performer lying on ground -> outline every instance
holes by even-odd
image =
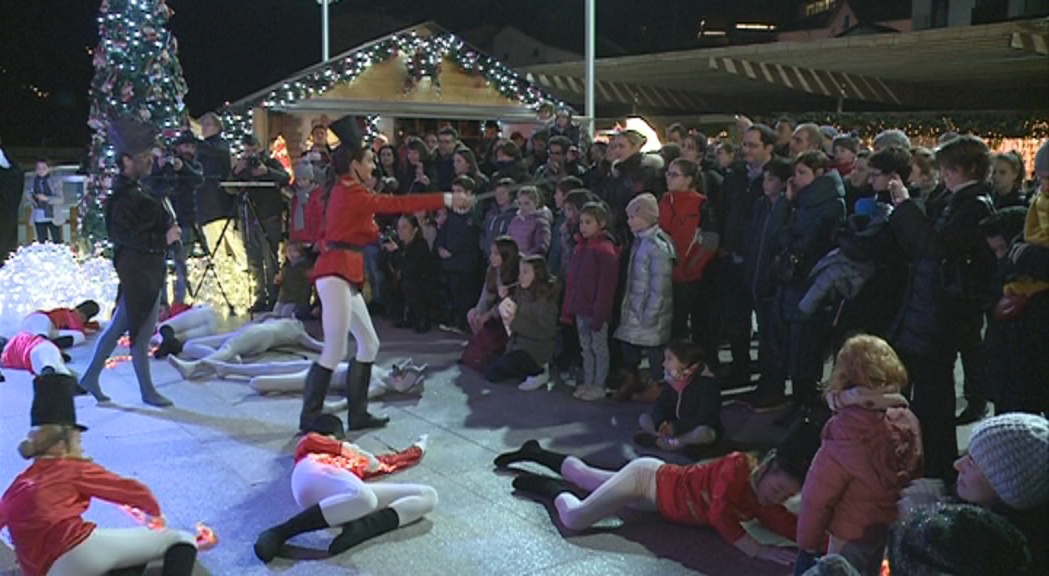
[[[262,562],[269,562],[279,555],[285,542],[294,536],[331,527],[342,526],[342,532],[329,545],[328,554],[337,555],[364,541],[417,521],[436,507],[439,498],[434,488],[420,484],[364,483],[366,479],[394,472],[419,463],[426,449],[427,436],[423,435],[406,451],[375,456],[355,445],[343,440],[344,432],[341,420],[336,416],[324,414],[313,419],[311,429],[298,443],[295,453],[295,464],[291,479],[292,492],[296,502],[303,511],[288,520],[261,533],[254,546],[255,553]]]
[[[53,341],[61,348],[66,348],[84,343],[86,339],[85,326],[91,319],[99,313],[99,306],[94,300],[87,300],[72,308],[60,308],[44,311],[33,312],[24,318],[21,325],[21,331],[42,336]]]
[[[368,389],[368,400],[376,399],[391,391],[408,395],[421,394],[424,386],[425,372],[427,365],[415,366],[410,358],[400,364],[394,364],[388,369],[380,367],[373,371],[371,382]],[[290,363],[302,366],[299,372],[286,374],[270,374],[252,377],[249,385],[260,394],[291,393],[302,392],[308,372],[309,361]],[[335,402],[325,402],[323,412],[327,414],[338,413],[348,408],[347,399]],[[334,372],[333,380],[336,388],[342,388],[338,383],[344,381],[351,363],[340,363]]]
[[[39,375],[50,369],[55,373],[67,375],[73,374],[66,364],[68,357],[63,354],[55,343],[34,333],[26,332],[20,332],[8,339],[0,337],[0,366],[13,369],[26,370],[35,375]]]
[[[300,346],[317,352],[321,351],[323,344],[309,336],[301,321],[290,319],[277,319],[258,324],[247,324],[234,332],[190,340],[183,347],[182,354],[199,360],[182,360],[174,356],[168,358],[169,362],[187,379],[202,378],[212,371],[221,373],[238,366],[230,362],[240,357],[260,355],[270,350],[283,347]]]
[[[153,337],[151,343],[157,346],[154,352],[154,358],[161,359],[169,355],[176,355],[182,352],[183,344],[189,340],[216,335],[218,328],[218,318],[213,309],[204,303],[183,310],[169,317],[159,324],[157,333]]]
[[[590,467],[580,459],[543,449],[536,440],[529,440],[519,450],[496,457],[495,466],[502,468],[518,462],[534,462],[562,475],[567,481],[527,473],[514,479],[514,489],[551,499],[564,526],[571,530],[583,530],[626,507],[658,513],[667,521],[694,526],[712,526],[728,541],[750,556],[788,565],[794,561],[795,552],[791,549],[761,544],[748,534],[741,524],[754,518],[776,533],[795,542],[797,517],[782,505],[786,500],[800,491],[808,467],[819,445],[819,428],[803,424],[792,431],[782,445],[760,461],[747,454],[735,452],[715,461],[687,466],[674,465],[649,457],[634,459],[616,472]],[[582,502],[568,491],[573,484],[591,493]]]
[[[0,500],[0,528],[8,528],[22,570],[28,576],[89,576],[142,574],[148,562],[163,559],[165,576],[188,576],[192,573],[197,551],[195,535],[186,532],[168,529],[156,530],[144,527],[125,529],[102,529],[80,517],[88,508],[93,497],[138,508],[155,517],[161,516],[160,506],[149,489],[138,481],[116,475],[83,456],[80,439],[85,427],[77,423],[71,392],[77,382],[69,375],[51,374],[35,378],[30,435],[18,447],[23,458],[34,460],[33,464],[16,478]]]

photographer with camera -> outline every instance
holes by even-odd
[[[170,150],[154,149],[154,161],[152,173],[146,180],[145,184],[159,199],[167,198],[170,202],[177,223],[181,231],[181,242],[172,246],[172,254],[175,265],[176,281],[173,303],[176,307],[184,306],[188,283],[187,264],[188,250],[194,236],[197,222],[196,217],[196,191],[204,181],[202,166],[195,160],[198,140],[191,131],[186,130],[175,139]],[[165,288],[161,293],[162,305],[167,303],[167,292]]]
[[[267,186],[244,186],[240,188],[241,196],[240,221],[250,269],[255,279],[255,304],[249,309],[252,313],[270,310],[276,301],[276,289],[274,281],[278,265],[277,253],[283,230],[282,216],[285,210],[285,199],[281,192],[282,188],[289,185],[290,177],[278,161],[269,157],[260,147],[260,141],[250,133],[243,138],[244,151],[233,168],[233,179],[247,183],[263,182],[271,184]]]

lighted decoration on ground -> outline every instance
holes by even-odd
[[[202,287],[192,300],[194,304],[207,304],[220,314],[228,314],[228,308],[218,286],[220,282],[238,316],[246,312],[254,302],[253,281],[249,272],[239,269],[233,259],[220,257],[213,258],[215,266],[214,273],[207,271],[207,259],[203,257],[192,257],[187,259],[187,267],[190,286],[195,290],[198,285]],[[226,234],[240,234],[231,228]],[[200,284],[201,277],[206,279]]]
[[[75,254],[68,246],[59,244],[33,244],[19,248],[0,270],[0,334],[10,334],[16,332],[24,316],[35,311],[74,306],[85,300],[94,300],[101,308],[99,318],[108,318],[112,311],[117,292],[118,280],[111,261],[101,257],[82,257]]]
[[[121,505],[120,508],[137,522],[147,527],[152,530],[161,530],[167,527],[165,518],[161,517],[151,517],[142,510],[126,505]],[[202,522],[198,522],[195,527],[196,531],[196,542],[198,550],[203,551],[210,549],[218,544],[218,538],[216,533],[212,529]]]

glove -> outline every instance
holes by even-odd
[[[447,208],[452,208],[453,204],[453,193],[443,193],[444,206]]]

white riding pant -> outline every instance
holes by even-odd
[[[592,492],[582,501],[567,492],[558,495],[554,503],[564,527],[574,530],[582,530],[588,528],[602,519],[613,515],[625,507],[652,512],[657,511],[656,496],[656,471],[665,463],[657,459],[646,457],[633,460],[616,472],[590,467],[578,458],[568,457],[561,466],[561,473],[564,478],[583,489]]]
[[[56,345],[48,341],[35,345],[30,351],[30,361],[33,373],[38,375],[42,373],[45,367],[50,367],[54,369],[56,373],[69,375],[71,373],[62,357],[62,353]]]
[[[356,361],[373,363],[378,355],[380,341],[373,325],[363,296],[359,290],[353,287],[345,279],[335,276],[327,276],[316,280],[316,288],[322,304],[322,324],[325,338],[322,352],[318,361],[320,365],[326,368],[333,369],[345,358],[349,347],[348,335],[352,333],[356,346]]]
[[[65,553],[54,562],[48,572],[47,576],[102,576],[112,570],[144,565],[152,561],[162,559],[167,550],[175,544],[185,543],[196,546],[196,536],[185,531],[168,529],[156,531],[143,527],[122,529],[109,529],[97,528],[82,542]]]

